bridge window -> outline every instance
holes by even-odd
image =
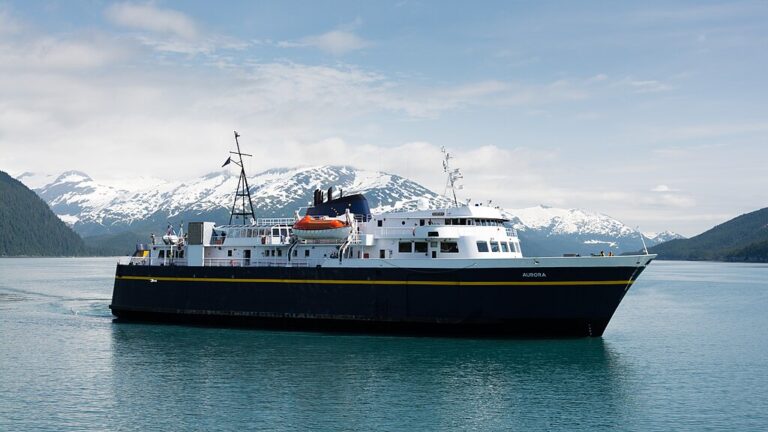
[[[415,242],[414,244],[415,248],[415,252],[420,253],[427,253],[427,242]]]
[[[501,248],[502,252],[506,253],[509,252],[508,243],[506,242],[501,242]]]
[[[412,253],[412,243],[410,242],[399,242],[398,249],[399,253]]]
[[[477,248],[478,252],[483,252],[481,253],[489,252],[488,243],[484,241],[477,241]]]
[[[443,242],[441,243],[441,247],[440,249],[441,253],[458,253],[459,251],[457,242]]]
[[[494,252],[500,252],[499,242],[493,241],[491,243],[491,251]]]

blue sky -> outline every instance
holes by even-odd
[[[644,230],[674,230],[690,236],[737,215],[768,205],[767,143],[768,3],[760,2],[238,2],[214,6],[208,2],[170,2],[43,1],[0,3],[0,169],[13,172],[81,170],[102,181],[135,175],[187,179],[215,169],[229,148],[232,129],[242,132],[244,147],[256,153],[251,170],[311,164],[346,164],[408,176],[436,190],[443,190],[438,149],[448,147],[465,173],[463,195],[515,208],[540,204],[600,211]]]

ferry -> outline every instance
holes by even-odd
[[[514,337],[601,337],[621,301],[655,255],[600,256],[525,257],[515,229],[497,207],[458,202],[454,186],[460,171],[450,168],[448,153],[443,163],[455,204],[446,208],[373,214],[363,194],[344,194],[341,189],[316,190],[311,204],[304,213],[285,218],[255,218],[245,171],[237,132],[234,163],[242,169],[229,224],[219,225],[212,222],[189,222],[185,231],[169,229],[165,236],[138,247],[134,255],[118,261],[110,310],[118,321],[139,321],[328,331]]]

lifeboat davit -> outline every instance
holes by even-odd
[[[294,223],[292,232],[299,238],[312,239],[341,239],[347,237],[351,231],[351,226],[346,222],[337,219],[321,218],[314,218],[308,215]]]

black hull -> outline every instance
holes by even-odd
[[[209,325],[330,331],[475,336],[597,337],[601,336],[628,288],[644,267],[600,267],[436,270],[406,269],[190,267],[127,266],[118,264],[111,308],[118,321],[143,321]]]

